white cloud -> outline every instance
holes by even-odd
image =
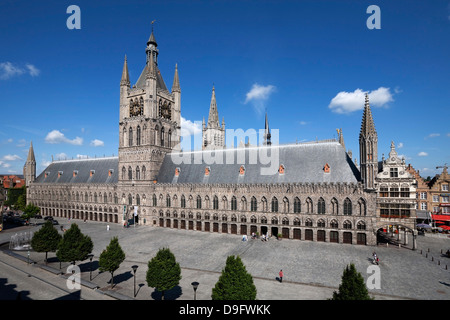
[[[17,142],[19,143],[15,146],[20,147],[25,147],[26,145],[26,141],[25,139],[21,139]]]
[[[350,113],[364,108],[365,97],[365,93],[368,93],[369,97],[369,102],[371,106],[380,107],[386,106],[389,102],[393,101],[393,95],[390,91],[390,88],[381,87],[377,89],[370,92],[364,91],[357,89],[352,92],[341,91],[332,99],[328,107],[334,112],[343,114],[346,113]]]
[[[404,144],[401,142],[399,142],[397,146],[398,149],[403,148]]]
[[[32,76],[33,77],[37,76],[40,74],[40,70],[35,67],[34,65],[30,64],[26,64],[25,67],[17,66],[10,62],[1,62],[0,65],[0,79],[2,80],[6,80],[10,78],[15,76],[19,76],[24,74],[28,74]]]
[[[21,160],[23,159],[20,156],[16,155],[7,154],[9,155],[5,155],[2,159],[2,160],[7,161],[12,161]]]
[[[244,104],[251,102],[256,111],[260,114],[264,111],[265,103],[268,99],[271,94],[276,91],[276,87],[272,85],[263,86],[256,83],[255,82],[249,92],[246,93],[246,98]]]
[[[427,138],[433,138],[438,137],[441,135],[438,133],[432,133],[428,135]]]
[[[53,130],[47,134],[46,139],[45,137],[45,142],[50,144],[67,143],[74,145],[82,145],[83,141],[83,139],[79,137],[76,137],[76,138],[72,140],[68,139],[65,135],[58,130]]]
[[[38,76],[40,74],[40,70],[35,67],[34,65],[30,64],[26,64],[26,68],[28,69],[28,73],[33,77]]]
[[[181,116],[181,136],[184,137],[201,133],[202,131],[201,123],[197,121],[193,122],[189,120],[188,120]]]
[[[66,160],[68,158],[67,153],[66,155],[63,151],[62,153],[59,153],[55,155],[55,159],[58,160]]]
[[[95,147],[104,146],[104,142],[100,140],[96,139],[95,139],[91,141],[90,145]]]
[[[428,156],[428,153],[421,151],[423,152],[419,152],[418,155],[418,156],[425,157],[423,156]]]
[[[51,163],[51,161],[43,160],[42,159],[41,165],[40,163],[41,167],[45,168],[49,166]]]

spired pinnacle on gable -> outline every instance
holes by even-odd
[[[120,84],[121,86],[125,86],[129,87],[130,86],[129,73],[128,74],[127,58],[125,54],[123,70],[121,79]]]

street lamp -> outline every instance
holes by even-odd
[[[138,267],[137,265],[134,265],[130,268],[132,268],[134,275],[134,297],[136,297],[136,275],[135,277],[136,271]]]
[[[191,285],[193,286],[194,292],[194,300],[196,300],[196,293],[199,283],[197,282],[192,282]]]
[[[90,270],[90,282],[92,279],[92,260],[94,255],[92,254],[88,254],[88,258],[90,259],[89,270],[90,268],[89,272]]]

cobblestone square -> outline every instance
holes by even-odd
[[[83,233],[90,236],[94,243],[92,270],[92,282],[103,290],[110,290],[109,286],[110,274],[98,272],[98,257],[108,244],[111,238],[117,236],[120,244],[126,255],[126,259],[114,275],[115,286],[113,291],[129,297],[133,297],[133,275],[131,266],[135,264],[139,266],[136,275],[137,299],[159,299],[161,294],[146,285],[145,277],[148,261],[155,256],[159,248],[168,247],[173,252],[182,269],[182,279],[179,286],[166,294],[166,299],[191,300],[194,294],[191,284],[194,280],[200,283],[197,293],[197,300],[211,300],[211,291],[217,281],[229,255],[240,255],[248,271],[252,274],[257,290],[257,300],[301,300],[308,299],[321,300],[330,298],[340,283],[343,270],[347,264],[353,263],[366,281],[372,273],[368,269],[371,264],[372,251],[376,251],[380,259],[380,270],[381,288],[368,291],[377,299],[450,299],[450,270],[446,270],[446,266],[450,263],[450,259],[441,255],[439,251],[449,249],[450,238],[433,238],[419,235],[417,242],[419,249],[414,251],[396,247],[351,245],[292,240],[276,240],[272,238],[268,241],[254,240],[242,241],[242,236],[146,226],[140,226],[125,228],[117,224],[110,224],[98,222],[85,222],[78,220],[57,219],[66,230],[73,223],[77,223]],[[89,260],[76,263],[82,269],[82,279],[89,280]],[[45,254],[32,252],[30,258],[39,264],[43,264]],[[14,234],[13,230],[1,233],[1,241],[5,242]],[[279,283],[276,279],[281,268],[284,273],[283,283]],[[49,265],[59,269],[59,262],[50,262]],[[49,261],[55,261],[55,253],[49,253]],[[33,231],[39,227],[28,227]]]

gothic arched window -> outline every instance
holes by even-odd
[[[172,132],[170,129],[168,132],[168,147],[171,148]]]
[[[251,210],[252,212],[256,212],[257,210],[257,201],[255,197],[253,196],[251,199]]]
[[[137,126],[136,137],[137,141],[136,139],[136,144],[138,147],[141,143],[141,130],[140,126]]]
[[[346,198],[344,201],[344,213],[342,214],[347,215],[352,215],[352,204],[350,199]]]
[[[164,137],[165,131],[163,126],[161,129],[160,144],[162,146],[164,146]]]
[[[130,126],[129,131],[129,136],[128,138],[129,146],[132,146],[133,144],[133,130]]]
[[[325,202],[323,198],[320,198],[318,201],[318,209],[317,213],[320,214],[325,214]]]
[[[278,212],[278,201],[276,197],[273,197],[272,200],[271,211],[274,212]]]
[[[136,168],[136,180],[140,180],[140,169],[138,165]]]
[[[197,209],[201,209],[202,207],[202,202],[201,197],[202,196],[198,195],[196,200],[197,204]]]
[[[219,204],[218,197],[216,196],[214,196],[213,201],[213,208],[214,210],[218,210],[219,206]]]
[[[233,196],[231,200],[231,210],[235,211],[236,209],[237,211],[237,201],[235,196]]]
[[[294,200],[294,213],[300,213],[301,211],[301,203],[299,198],[297,196]]]

